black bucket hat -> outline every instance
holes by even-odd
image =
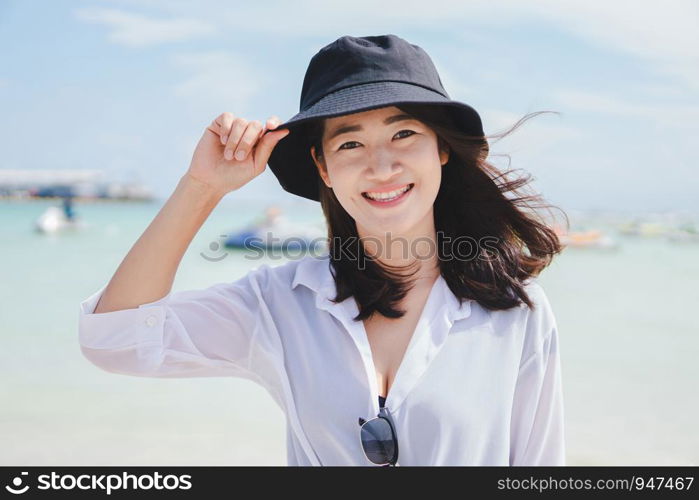
[[[285,191],[315,201],[319,201],[318,183],[319,175],[310,153],[310,138],[305,134],[303,125],[320,118],[333,117],[389,106],[412,103],[443,106],[452,117],[456,126],[473,136],[484,136],[481,118],[474,108],[464,103],[450,99],[430,57],[423,49],[393,34],[359,37],[343,36],[323,48],[312,57],[305,75],[300,100],[300,112],[274,129],[288,128],[291,132],[278,142],[267,163]]]

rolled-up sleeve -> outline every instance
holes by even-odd
[[[539,289],[539,310],[527,324],[528,334],[534,347],[533,352],[529,351],[520,363],[513,401],[511,427],[510,465],[534,466],[565,465],[564,410],[558,328],[549,304],[543,290]]]
[[[271,358],[279,354],[280,344],[275,337],[278,333],[262,293],[269,267],[265,265],[233,283],[220,283],[204,289],[172,292],[158,300],[130,309],[101,313],[93,312],[107,285],[103,286],[80,304],[79,323],[79,342],[82,353],[91,363],[108,372],[145,377],[200,377],[227,376],[247,378],[259,382],[266,374],[259,371],[267,368],[271,363],[253,363],[253,359]]]

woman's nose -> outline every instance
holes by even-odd
[[[369,159],[369,167],[368,169],[370,177],[377,180],[390,178],[400,172],[402,169],[398,161],[390,155],[377,153]]]

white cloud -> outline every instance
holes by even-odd
[[[545,152],[561,142],[582,138],[584,134],[580,129],[561,123],[562,116],[549,113],[544,113],[528,119],[509,135],[498,141],[494,139],[490,140],[491,153],[502,151],[508,153],[524,151],[528,154],[535,154]],[[527,113],[520,114],[498,109],[483,109],[478,112],[483,119],[485,132],[488,135],[500,134],[508,130]]]
[[[659,106],[627,102],[622,98],[583,90],[567,89],[560,89],[552,92],[551,99],[566,109],[582,111],[586,113],[595,113],[649,119],[659,122],[681,124],[695,123],[699,118],[699,106],[673,106],[667,105]]]
[[[473,88],[463,83],[463,79],[459,78],[453,74],[447,65],[442,65],[440,60],[436,56],[431,56],[431,58],[439,75],[445,89],[452,99],[462,101],[469,105],[468,100],[475,92]]]
[[[182,82],[175,84],[172,88],[173,94],[186,99],[193,109],[208,109],[212,112],[223,104],[227,109],[221,109],[217,112],[230,111],[236,114],[245,111],[252,97],[264,87],[265,75],[257,66],[237,54],[227,51],[211,51],[209,52],[182,52],[172,55],[170,59],[173,65],[189,74]],[[267,117],[259,118],[263,122]]]
[[[180,132],[178,139],[171,141],[179,153],[184,157],[190,157],[198,142],[204,129],[216,116],[225,111],[250,119],[258,119],[263,123],[268,117],[250,115],[250,104],[255,94],[265,89],[265,82],[270,79],[253,64],[240,55],[227,51],[211,51],[207,52],[179,52],[170,56],[170,63],[177,69],[186,74],[185,78],[171,86],[171,93],[179,98],[192,120],[200,122],[200,128],[191,127],[185,132]]]
[[[214,25],[194,19],[189,18],[155,19],[117,9],[105,8],[83,8],[73,11],[77,18],[86,22],[106,25],[110,30],[107,38],[114,43],[131,47],[141,47],[158,44],[183,41],[214,34],[217,32]]]
[[[562,24],[572,32],[601,46],[615,48],[653,62],[657,70],[681,79],[694,88],[699,88],[699,30],[696,25],[699,18],[699,4],[692,0],[672,0],[660,2],[641,2],[629,0],[617,0],[613,2],[592,2],[588,0],[574,0],[563,2],[552,0],[537,0],[526,3],[537,10],[539,15]]]
[[[459,0],[385,0],[378,4],[371,0],[354,0],[349,8],[344,2],[327,2],[323,0],[301,0],[293,2],[238,3],[234,5],[208,0],[193,3],[150,0],[146,6],[183,18],[169,21],[154,20],[112,9],[95,9],[79,11],[93,13],[85,16],[89,20],[107,23],[115,28],[111,38],[128,43],[147,43],[151,40],[166,41],[211,33],[214,26],[258,37],[276,36],[295,37],[300,35],[337,37],[343,34],[363,35],[382,32],[400,33],[412,28],[443,25],[445,30],[453,31],[457,28],[467,38],[480,35],[469,30],[474,27],[479,31],[492,27],[514,26],[534,22],[549,21],[552,26],[606,49],[624,52],[649,62],[658,73],[672,76],[694,89],[699,88],[699,3],[693,0],[665,0],[661,2],[640,2],[632,0],[570,0],[563,2],[556,0],[470,0],[466,2]],[[271,17],[285,22],[270,22]],[[195,16],[206,21],[190,20]],[[302,11],[313,15],[299,15]]]

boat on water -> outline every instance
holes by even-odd
[[[574,231],[566,232],[561,226],[554,226],[554,230],[558,236],[560,241],[565,247],[588,248],[611,249],[617,249],[619,245],[617,241],[601,230],[597,229],[593,229],[585,231]]]
[[[636,220],[634,221],[622,224],[618,227],[619,233],[630,236],[651,237],[660,237],[665,236],[673,230],[669,225],[658,222],[644,222]]]
[[[70,230],[76,230],[81,229],[87,226],[80,216],[74,215],[70,218],[66,216],[65,211],[59,207],[55,206],[50,206],[34,221],[34,228],[36,232],[44,234],[53,234]]]
[[[290,250],[315,250],[325,247],[327,234],[322,224],[309,224],[293,223],[286,218],[277,206],[267,207],[264,215],[249,225],[231,232],[227,236],[224,242],[225,248],[242,249],[258,249],[269,250],[273,249]]]
[[[699,230],[694,223],[686,223],[667,233],[667,240],[673,243],[699,243]]]

